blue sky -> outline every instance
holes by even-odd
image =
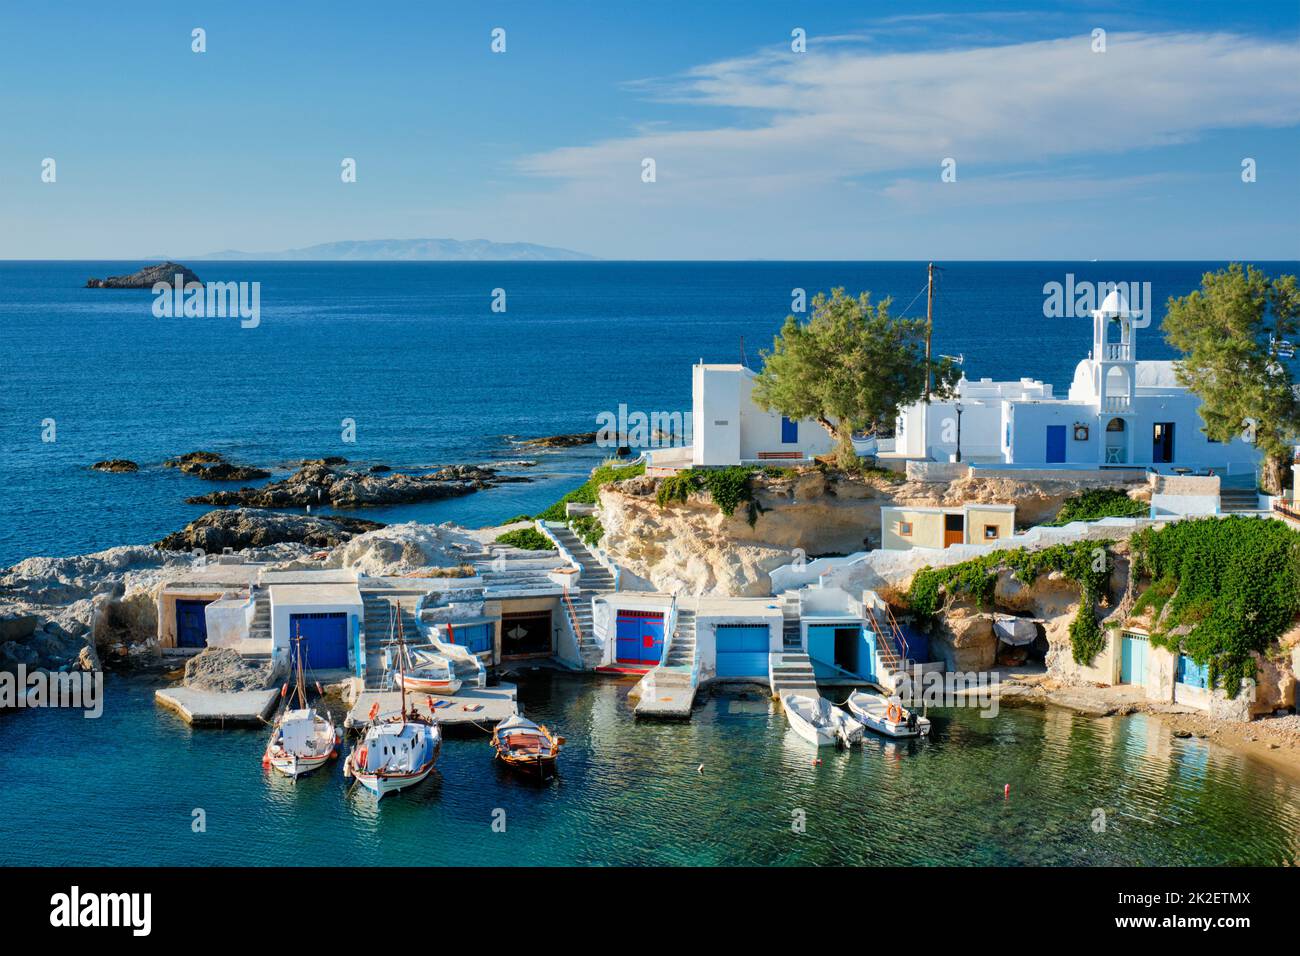
[[[1300,257],[1300,2],[851,3],[679,3],[441,2],[385,5],[321,2],[223,3],[5,5],[0,18],[0,258],[127,258],[195,255],[221,249],[271,250],[345,239],[444,237],[538,242],[611,258],[682,259],[1292,259]],[[340,182],[342,158],[357,159],[358,182]],[[192,28],[207,30],[207,53],[190,52]],[[940,183],[940,162],[957,160],[957,182]],[[506,53],[488,49],[493,27],[506,29]],[[1241,183],[1240,163],[1254,157],[1259,181]],[[40,182],[43,158],[57,161],[57,183]],[[644,157],[656,159],[658,182],[640,181]],[[807,31],[807,53],[789,50],[795,27]],[[1107,30],[1106,53],[1091,52],[1094,28]]]

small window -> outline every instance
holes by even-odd
[[[984,533],[983,535],[985,540],[993,540],[999,538],[999,530],[997,525],[987,524],[984,527]]]
[[[899,535],[905,537],[911,537],[913,530],[912,522],[908,521],[899,521]]]

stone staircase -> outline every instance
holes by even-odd
[[[690,668],[694,665],[696,649],[696,613],[694,609],[678,606],[676,626],[668,655],[664,662],[668,666]]]
[[[390,614],[393,607],[399,607],[404,635],[411,644],[422,643],[421,631],[416,617],[418,605],[425,592],[421,591],[404,591],[388,588],[376,588],[361,590],[364,613],[363,648],[366,660],[365,667],[365,685],[367,689],[378,689],[382,683],[384,676],[384,648],[390,639]]]
[[[259,641],[268,641],[272,640],[270,594],[269,589],[262,587],[256,587],[254,593],[254,616],[249,631],[249,639]]]
[[[576,534],[567,526],[556,526],[549,529],[554,536],[569,552],[580,565],[579,583],[582,589],[600,592],[607,592],[615,590],[614,576],[608,568],[601,564]]]
[[[1254,488],[1225,488],[1221,487],[1219,499],[1219,509],[1221,513],[1239,513],[1256,512],[1260,510],[1259,497]]]
[[[573,614],[577,624],[579,649],[584,668],[593,669],[602,663],[602,647],[594,638],[593,610],[590,595],[579,594],[570,596]]]
[[[791,693],[815,697],[819,695],[817,684],[811,660],[807,654],[800,651],[787,651],[772,656],[769,664],[771,689],[774,696]]]

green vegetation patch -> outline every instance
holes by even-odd
[[[1130,498],[1122,489],[1089,489],[1067,499],[1054,519],[1045,525],[1050,526],[1061,526],[1074,521],[1092,521],[1107,517],[1146,517],[1150,512],[1150,507],[1147,503]]]
[[[546,536],[533,527],[526,527],[503,533],[496,538],[495,542],[526,550],[552,550],[556,547]]]
[[[656,500],[661,507],[667,507],[672,504],[684,504],[692,493],[699,491],[707,492],[724,516],[731,517],[742,503],[747,506],[749,524],[754,525],[761,511],[753,497],[751,477],[761,469],[744,466],[731,466],[725,468],[682,471],[662,479],[656,490]]]
[[[579,516],[571,518],[569,523],[571,528],[580,539],[590,546],[596,546],[606,533],[599,519],[593,515]]]
[[[945,598],[967,593],[982,607],[991,607],[999,572],[1010,571],[1022,584],[1031,585],[1042,573],[1059,572],[1080,587],[1080,607],[1070,629],[1073,656],[1077,663],[1088,665],[1102,646],[1103,636],[1095,614],[1095,602],[1104,594],[1113,565],[1108,541],[1081,541],[1033,551],[1022,549],[998,551],[943,568],[924,567],[914,575],[906,599],[910,609],[924,619],[934,619],[941,609]]]
[[[609,460],[594,469],[588,480],[540,513],[536,517],[542,520],[553,521],[567,521],[565,505],[569,503],[597,504],[600,489],[611,483],[637,477],[645,473],[645,463],[639,463],[632,465],[621,465],[615,460]]]
[[[1158,627],[1150,635],[1151,643],[1188,654],[1199,664],[1208,666],[1209,685],[1222,687],[1232,698],[1239,692],[1242,679],[1253,676],[1252,652],[1264,652],[1290,627],[1300,610],[1300,535],[1281,522],[1250,517],[1229,517],[1179,521],[1159,528],[1147,528],[1131,537],[1133,577],[1150,582],[1134,608],[1155,608]],[[1191,630],[1172,634],[1179,628]]]

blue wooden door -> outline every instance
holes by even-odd
[[[1046,428],[1046,463],[1064,463],[1066,459],[1066,425],[1051,425]]]
[[[764,625],[719,625],[715,630],[716,670],[718,677],[765,677],[768,673],[768,659],[770,640],[768,627]]]
[[[290,638],[301,636],[303,640],[301,645],[307,667],[318,670],[344,668],[348,667],[347,640],[347,615],[341,612],[336,613],[296,614],[290,615]]]
[[[781,440],[783,444],[797,444],[798,440],[798,422],[782,416],[781,421]]]
[[[1120,683],[1139,684],[1144,683],[1146,666],[1147,639],[1129,635],[1125,635],[1122,639]]]
[[[177,637],[177,647],[202,648],[207,644],[205,609],[209,602],[200,600],[177,600],[176,605]]]
[[[664,642],[664,615],[658,612],[620,610],[616,619],[616,662],[635,665],[654,665],[661,661]]]

